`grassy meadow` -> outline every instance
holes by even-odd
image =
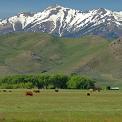
[[[91,97],[86,95],[88,91],[82,90],[61,90],[58,92],[53,91],[55,90],[41,90],[40,93],[34,93],[34,96],[26,96],[25,93],[28,90],[12,90],[12,92],[3,92],[3,90],[1,90],[0,95],[0,122],[121,122],[122,120],[122,91],[107,91],[95,92],[91,93]]]

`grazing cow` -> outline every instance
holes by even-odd
[[[57,89],[55,89],[55,92],[59,92],[59,90]]]
[[[3,92],[7,92],[7,90],[3,90]]]
[[[27,91],[26,94],[26,96],[33,96],[33,92],[31,91]]]
[[[40,90],[33,90],[33,92],[38,93],[40,93]]]
[[[90,96],[90,93],[87,93],[87,96]]]
[[[8,92],[12,92],[10,89]]]

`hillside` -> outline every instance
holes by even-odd
[[[122,49],[121,50],[122,44],[122,40],[108,41],[105,39],[100,37],[94,36],[85,36],[81,38],[61,38],[49,35],[45,33],[11,33],[13,34],[9,34],[0,36],[0,75],[16,74],[37,73],[45,72],[50,73],[63,73],[68,74],[73,73],[77,73],[90,76],[106,83],[105,81],[112,81],[119,84],[122,78],[121,76],[122,58],[122,53],[121,55]]]

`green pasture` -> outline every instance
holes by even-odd
[[[122,120],[122,91],[107,91],[95,92],[91,93],[91,97],[86,95],[88,91],[76,90],[59,90],[59,92],[55,92],[54,90],[41,90],[40,93],[34,93],[34,96],[26,96],[25,94],[27,90],[12,90],[12,92],[7,92],[10,91],[4,92],[2,91],[4,90],[0,90],[0,122],[121,122]]]

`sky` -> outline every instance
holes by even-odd
[[[59,5],[70,8],[81,10],[83,11],[91,9],[100,8],[104,8],[109,9],[115,11],[122,11],[122,0],[0,0],[0,19],[4,19],[4,18],[12,16],[18,14],[16,13],[27,12],[37,12],[42,11],[46,8],[52,5],[58,4]]]

